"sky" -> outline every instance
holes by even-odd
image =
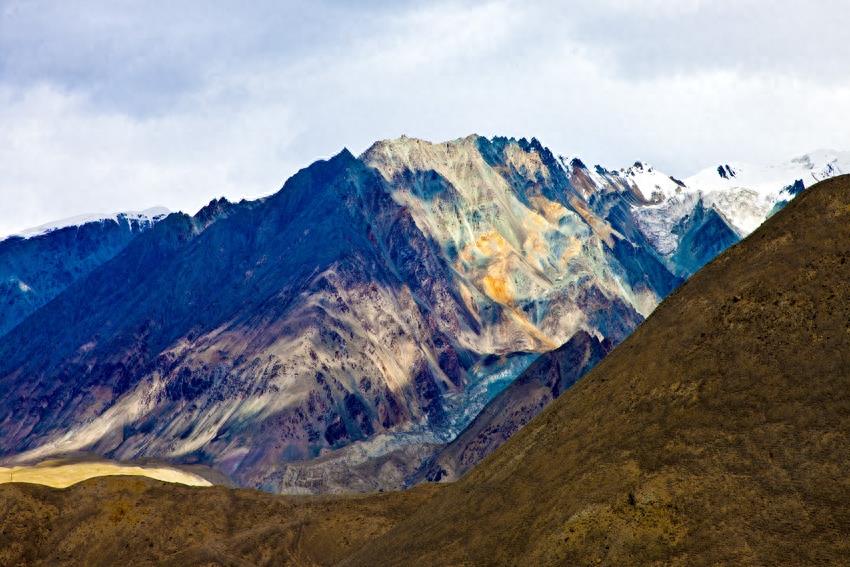
[[[0,0],[0,236],[70,215],[163,207],[192,213],[214,197],[253,198],[275,192],[296,170],[348,148],[357,155],[377,140],[407,135],[440,142],[472,134],[536,137],[555,152],[616,169],[641,159],[678,178],[728,160],[774,163],[819,148],[850,149],[850,14],[845,0],[771,1],[629,0],[356,1],[89,1]]]

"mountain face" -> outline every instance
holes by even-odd
[[[296,173],[274,196],[252,202],[213,201],[193,217],[174,213],[130,241],[120,252],[81,278],[0,338],[0,453],[7,461],[34,460],[71,451],[88,451],[119,460],[149,458],[213,466],[241,485],[286,492],[364,491],[405,486],[444,444],[452,440],[503,390],[531,396],[520,404],[501,397],[504,407],[525,408],[514,423],[525,422],[622,340],[692,271],[737,238],[738,233],[714,199],[641,163],[616,172],[557,157],[535,140],[472,137],[438,144],[407,138],[377,143],[357,159],[347,151]],[[506,389],[536,357],[575,338],[578,351],[563,359],[583,362],[576,370],[559,363],[557,377],[533,387]],[[515,427],[498,425],[493,440],[465,453],[464,468],[502,442]]]
[[[706,207],[700,198],[691,212],[677,222],[672,229],[673,234],[680,238],[676,249],[671,258],[673,262],[682,271],[692,274],[696,272],[721,252],[739,240],[739,236],[729,225],[716,209]]]
[[[349,564],[369,564],[382,557],[388,564],[788,564],[803,565],[843,563],[848,553],[850,485],[843,481],[850,473],[850,350],[848,286],[850,279],[850,177],[844,176],[811,187],[739,245],[725,252],[664,301],[643,325],[582,380],[461,481],[447,486],[401,523],[355,553]]]
[[[32,313],[55,297],[74,282],[80,279],[124,249],[136,235],[149,228],[167,213],[163,210],[152,210],[139,213],[122,213],[109,217],[81,217],[35,228],[0,240],[0,337]]]
[[[471,137],[443,145],[408,139],[377,143],[358,159],[347,152],[299,172],[273,197],[250,203],[213,203],[193,218],[173,214],[134,240],[123,250],[0,339],[0,383],[6,393],[0,403],[0,447],[5,455],[33,459],[67,451],[86,450],[122,460],[149,457],[214,465],[241,484],[273,490],[336,490],[334,471],[356,469],[356,459],[387,459],[380,474],[364,470],[365,486],[345,478],[364,490],[400,480],[408,471],[393,461],[398,450],[415,465],[422,447],[452,439],[493,395],[540,353],[557,347],[581,330],[619,343],[680,280],[666,268],[628,217],[616,221],[633,232],[631,240],[595,211],[573,184],[565,167],[537,142]],[[59,338],[49,329],[64,328]]]
[[[743,170],[756,171],[746,180],[707,182],[703,191],[640,162],[620,171],[609,171],[597,165],[591,173],[580,160],[571,160],[571,182],[589,197],[590,206],[613,227],[632,241],[643,239],[643,250],[652,249],[671,272],[687,278],[731,245],[735,244],[746,231],[735,227],[726,219],[755,218],[759,223],[779,210],[807,187],[801,179],[786,183],[797,174],[812,181],[841,172],[839,154],[819,152],[814,154],[822,165],[816,166],[808,155],[774,168],[755,168],[725,165],[716,169],[722,181],[737,178]],[[436,450],[411,479],[412,484],[424,479],[434,482],[446,482],[455,480],[471,469],[541,411],[565,389],[554,384],[573,383],[593,367],[616,342],[600,341],[577,333],[570,341],[557,350],[542,356],[535,364],[545,365],[548,371],[538,373],[547,380],[541,385],[540,380],[518,379],[492,400],[466,429],[452,441]],[[756,189],[763,206],[755,211],[749,205],[742,212],[736,208],[737,204],[749,202]],[[563,362],[565,356],[574,362],[572,366]],[[644,268],[634,267],[634,273],[641,273]],[[801,168],[812,171],[808,177]],[[620,257],[627,266],[628,258]],[[697,175],[697,182],[705,175]]]
[[[0,546],[0,563],[59,564],[70,561],[175,564],[228,563],[330,565],[606,565],[816,565],[846,564],[850,526],[850,356],[848,288],[850,267],[850,177],[844,176],[808,189],[743,242],[723,253],[664,301],[640,328],[485,461],[455,484],[419,486],[409,491],[361,497],[293,498],[218,487],[192,488],[133,478],[98,478],[61,491],[24,483],[0,485]],[[555,385],[557,359],[547,356],[551,363],[534,364],[517,381],[528,384]],[[574,340],[572,353],[590,352],[591,335]]]
[[[466,473],[523,427],[550,403],[604,358],[612,348],[612,343],[606,339],[600,340],[581,330],[559,348],[541,355],[535,362],[484,408],[463,432],[438,452],[414,481],[443,482],[455,481]]]

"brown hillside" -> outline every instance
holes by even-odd
[[[756,565],[847,564],[850,548],[850,177],[841,177],[810,188],[745,241],[721,255],[663,303],[644,324],[597,367],[462,480],[440,488],[422,487],[411,492],[361,498],[285,498],[219,488],[178,487],[140,479],[100,479],[62,490],[11,484],[0,488],[0,563],[154,563],[239,565],[264,563],[381,565],[592,564],[749,564]]]
[[[18,483],[0,485],[0,566],[23,565],[174,565],[308,565],[336,563],[407,516],[435,491],[435,486],[424,486],[407,492],[367,497],[280,497],[252,490],[238,490],[221,487],[201,488],[169,484],[146,478],[113,476],[92,479],[61,490],[39,485]]]

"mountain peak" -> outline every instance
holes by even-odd
[[[94,222],[118,221],[122,219],[142,221],[158,221],[166,216],[171,212],[166,207],[156,206],[142,210],[132,210],[113,213],[89,213],[77,215],[53,221],[17,232],[9,236],[28,238],[36,237],[60,229],[78,226]]]

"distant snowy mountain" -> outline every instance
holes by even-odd
[[[68,287],[117,254],[137,235],[147,230],[167,215],[168,211],[162,207],[139,212],[118,213],[111,215],[83,215],[43,225],[0,239],[0,336],[8,332],[32,313],[58,295]]]
[[[702,265],[695,256],[683,265],[676,259],[688,256],[687,251],[678,251],[681,241],[708,250],[719,247],[705,243],[696,243],[682,231],[684,218],[694,214],[715,211],[728,226],[729,231],[718,226],[719,221],[710,215],[706,218],[715,224],[715,230],[709,233],[727,244],[749,234],[767,218],[805,188],[823,179],[850,172],[850,152],[819,150],[778,164],[765,166],[731,162],[708,168],[682,180],[656,170],[651,165],[641,162],[619,170],[609,170],[597,165],[583,175],[584,191],[589,198],[594,194],[619,194],[627,198],[640,230],[675,273],[686,276]],[[568,163],[583,165],[580,160],[574,159]],[[706,261],[714,256],[705,254]]]
[[[850,173],[850,153],[831,150],[818,150],[778,164],[765,166],[735,162],[726,163],[703,170],[685,180],[689,187],[701,192],[708,203],[718,209],[743,235],[747,235],[760,225],[778,203],[790,200],[800,190],[798,184],[805,188],[819,181],[845,173]]]
[[[77,227],[93,223],[113,222],[118,223],[125,219],[128,223],[136,223],[140,225],[149,225],[167,216],[171,212],[165,207],[158,206],[140,211],[127,211],[109,214],[83,214],[58,220],[20,231],[6,237],[17,236],[23,238],[30,238],[46,234],[64,228]]]
[[[632,241],[638,232],[652,250],[671,272],[682,277],[688,277],[718,253],[740,239],[740,234],[717,208],[703,201],[703,193],[674,177],[661,172],[645,162],[635,162],[632,166],[618,170],[608,170],[598,165],[590,170],[578,159],[565,160],[571,183],[581,189],[594,211],[606,217],[616,211],[611,220]]]

